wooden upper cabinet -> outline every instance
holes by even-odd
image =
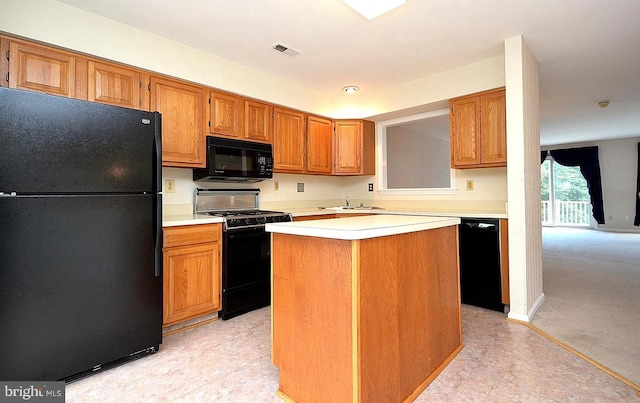
[[[331,120],[314,116],[308,116],[307,121],[307,172],[321,174],[331,174],[333,166],[333,145],[334,141],[333,124]]]
[[[488,93],[481,96],[481,159],[483,164],[496,164],[502,166],[506,166],[507,157],[506,140],[506,111],[505,92],[504,89],[499,91]]]
[[[126,68],[113,64],[90,60],[88,62],[88,92],[87,97],[89,101],[97,102],[135,109],[148,110],[148,91],[141,89],[146,80],[142,71]]]
[[[335,159],[334,174],[339,175],[375,175],[375,125],[372,121],[354,120],[339,120],[335,122]]]
[[[450,100],[451,160],[451,167],[456,168],[472,168],[506,166],[506,114],[505,93],[504,89],[498,89]]]
[[[243,112],[244,114],[243,99],[239,96],[228,93],[216,91],[210,91],[209,95],[207,113],[209,132],[215,135],[221,135],[227,137],[242,138],[244,134],[244,121]]]
[[[176,80],[155,76],[150,76],[150,111],[159,111],[162,115],[162,154],[163,166],[180,167],[205,167],[205,133],[202,129],[203,121],[203,88]]]
[[[75,98],[76,74],[76,56],[70,53],[16,40],[8,40],[9,55],[8,78],[8,87],[34,91],[55,95]]]
[[[306,157],[305,114],[300,112],[295,111],[282,108],[274,107],[273,114],[273,143],[274,165],[274,172],[304,173],[306,169],[305,163]]]
[[[244,99],[244,119],[245,117],[244,128],[245,132],[244,137],[248,140],[268,143],[272,142],[271,128],[272,116],[272,106],[268,104],[247,99]]]

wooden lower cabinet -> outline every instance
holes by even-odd
[[[164,229],[164,267],[163,325],[167,326],[184,320],[220,310],[221,306],[221,224],[205,224],[197,225],[170,227]]]

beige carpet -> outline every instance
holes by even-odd
[[[532,322],[533,325],[635,384],[640,386],[640,234],[616,233],[583,229],[553,228],[543,228],[543,268],[545,300]]]

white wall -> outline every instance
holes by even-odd
[[[31,0],[23,1],[1,0],[0,30],[12,34],[123,63],[221,89],[269,101],[273,103],[318,113],[326,111],[333,100],[326,95],[286,80],[238,64],[167,39],[52,0]]]
[[[508,39],[505,44],[506,99],[508,158],[509,163],[507,171],[508,188],[510,299],[510,307],[509,318],[530,322],[544,298],[542,279],[542,253],[541,230],[540,170],[539,95],[538,64],[522,36]]]

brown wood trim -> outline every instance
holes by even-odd
[[[501,275],[501,292],[502,304],[510,305],[509,271],[509,258],[508,235],[508,219],[500,219],[499,236],[500,234],[500,253]]]
[[[640,396],[640,385],[638,385],[589,357],[554,337],[528,322],[527,322],[509,318],[507,320],[517,323],[520,323],[558,345],[577,356],[624,383],[630,387],[637,391],[638,396]]]

